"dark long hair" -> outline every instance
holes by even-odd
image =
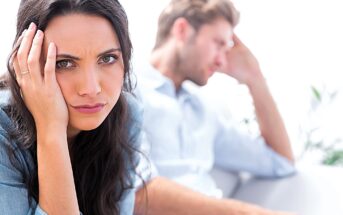
[[[124,66],[125,82],[120,96],[115,106],[101,125],[92,131],[82,131],[70,146],[70,155],[72,162],[73,171],[79,206],[83,214],[120,214],[119,201],[123,199],[127,190],[132,188],[134,175],[131,174],[138,162],[133,160],[136,150],[130,142],[137,141],[129,137],[129,127],[133,122],[127,102],[124,96],[125,92],[131,92],[132,86],[130,79],[132,47],[128,31],[128,21],[124,10],[117,0],[22,0],[19,9],[17,17],[17,31],[11,56],[15,55],[18,49],[17,41],[22,32],[33,22],[44,31],[50,20],[57,16],[66,15],[72,13],[79,13],[99,16],[108,20],[116,33],[121,47]],[[20,88],[15,78],[12,62],[8,60],[8,68],[9,74],[7,84],[11,92],[11,98],[8,111],[10,116],[16,125],[16,131],[13,135],[22,149],[29,149],[35,164],[34,170],[23,174],[28,191],[29,199],[39,201],[39,188],[38,184],[36,127],[32,116],[25,105],[20,95]]]

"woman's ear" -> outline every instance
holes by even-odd
[[[176,19],[173,25],[172,26],[171,32],[171,36],[177,40],[180,41],[186,42],[195,32],[194,28],[191,26],[187,19],[181,17],[181,18]]]

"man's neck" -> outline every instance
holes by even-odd
[[[176,67],[177,62],[176,61],[175,52],[173,48],[166,45],[164,45],[166,46],[152,51],[150,59],[150,64],[163,75],[167,77],[171,80],[172,80],[175,86],[177,92],[180,88],[182,84],[185,79],[177,70]]]

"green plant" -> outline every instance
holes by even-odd
[[[324,87],[320,89],[314,86],[311,86],[311,109],[308,116],[309,117],[310,125],[306,129],[302,128],[301,131],[304,135],[304,146],[303,151],[300,158],[304,156],[305,153],[316,151],[322,154],[320,162],[325,165],[338,166],[343,166],[343,149],[340,149],[339,146],[343,142],[341,138],[337,137],[329,137],[324,135],[322,121],[317,119],[321,117],[324,118],[330,110],[329,106],[333,105],[335,99],[338,94],[337,90],[331,92]]]
[[[323,160],[323,164],[327,165],[338,166],[343,166],[343,150],[334,150],[327,152],[324,159]]]

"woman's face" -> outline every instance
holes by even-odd
[[[68,137],[73,137],[82,130],[91,130],[97,128],[104,120],[108,115],[116,103],[120,95],[124,79],[124,68],[121,49],[117,36],[109,21],[101,17],[91,15],[79,14],[67,14],[69,15],[60,16],[53,18],[49,23],[45,31],[45,36],[43,50],[44,56],[46,56],[49,42],[54,42],[57,48],[56,67],[56,77],[67,105],[69,116],[68,133]]]

